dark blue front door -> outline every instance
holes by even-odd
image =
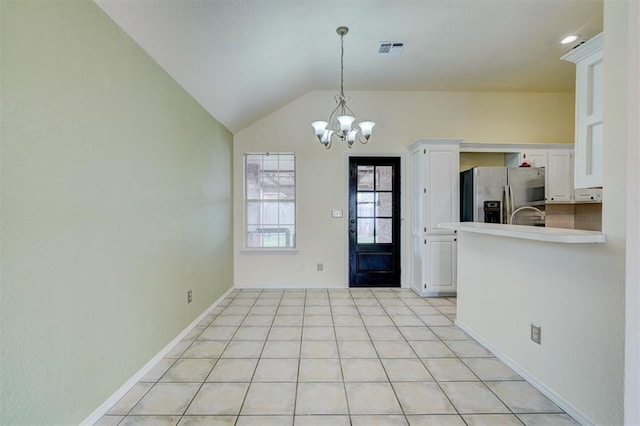
[[[369,287],[373,286],[400,287],[400,157],[351,157],[349,161],[350,169],[349,198],[349,287]]]

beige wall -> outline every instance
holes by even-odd
[[[316,141],[310,123],[329,114],[334,105],[333,92],[315,91],[301,97],[234,136],[234,238],[235,285],[239,287],[318,287],[322,286],[347,287],[347,172],[348,156],[365,154],[401,156],[406,160],[408,146],[420,138],[460,138],[473,143],[573,143],[574,95],[570,93],[470,93],[448,92],[350,92],[350,105],[360,119],[371,119],[377,122],[371,141],[366,145],[355,145],[351,151],[337,143],[328,151]],[[297,176],[297,254],[248,254],[240,252],[244,245],[242,156],[246,152],[261,152],[291,151],[296,154]],[[403,174],[403,270],[409,272],[408,260],[410,212],[409,187],[409,162],[405,160]],[[346,215],[341,219],[331,219],[330,209],[342,209]],[[318,272],[315,265],[320,262],[324,264],[324,271]],[[408,285],[409,273],[403,275],[404,284]]]
[[[465,234],[459,235],[459,277],[458,322],[483,340],[540,384],[560,398],[577,417],[586,424],[610,425],[637,424],[633,418],[623,419],[625,304],[625,246],[627,242],[626,216],[627,148],[638,141],[628,141],[627,67],[628,37],[628,1],[605,1],[604,12],[605,53],[604,112],[605,121],[604,176],[605,197],[602,212],[602,229],[607,237],[606,245],[554,244]],[[529,340],[529,328],[532,321],[542,326],[542,345],[537,345]],[[632,383],[628,390],[637,392],[637,360],[629,362],[627,376]],[[629,295],[637,295],[637,281],[629,283]],[[630,176],[637,197],[637,168]],[[633,246],[637,252],[637,227]],[[630,348],[631,353],[637,353],[637,348]]]
[[[2,270],[0,320],[0,424],[78,424],[115,391],[232,285],[231,145],[233,136],[209,115],[164,72],[93,3],[88,1],[1,1],[2,50],[1,211]],[[193,303],[186,305],[186,290],[193,289]]]
[[[506,158],[504,153],[484,152],[460,152],[460,171],[468,170],[474,167],[504,167],[506,164]]]

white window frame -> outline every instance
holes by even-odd
[[[294,152],[248,152],[243,154],[243,203],[244,219],[243,223],[244,247],[241,252],[245,253],[294,254],[298,251],[296,247],[297,241],[297,218],[296,171],[296,157]],[[247,175],[247,157],[256,155],[267,156],[283,155],[292,156],[294,164],[293,170],[294,192],[293,199],[282,200],[282,202],[293,202],[294,206],[294,224],[283,224],[289,226],[293,225],[293,240],[291,246],[249,246],[249,226],[254,225],[248,223],[249,214],[248,213],[248,206],[250,202],[262,201],[262,198],[256,199],[249,199],[247,187],[248,182]]]

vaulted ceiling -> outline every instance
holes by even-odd
[[[231,131],[236,132],[309,91],[318,90],[338,90],[340,81],[340,39],[335,30],[339,25],[349,26],[350,32],[345,37],[345,91],[382,90],[573,92],[575,66],[558,59],[568,50],[602,31],[603,0],[196,0],[94,0],[117,24],[210,113]],[[405,41],[404,51],[398,57],[378,56],[378,46],[381,41]],[[561,45],[559,40],[569,33],[581,34],[580,40],[568,45]]]

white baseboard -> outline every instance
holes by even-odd
[[[349,286],[345,284],[339,284],[307,285],[294,284],[288,285],[267,284],[261,283],[252,283],[250,284],[242,284],[234,286],[235,289],[243,289],[250,290],[254,289],[265,290],[313,290],[336,289],[349,289]]]
[[[222,295],[209,307],[201,314],[148,362],[104,402],[89,415],[81,424],[81,426],[92,426],[102,417],[106,414],[108,410],[126,394],[130,390],[162,359],[198,324],[230,293],[234,290],[233,286]]]
[[[496,356],[501,361],[512,369],[543,394],[566,412],[583,426],[592,426],[595,424],[590,419],[571,404],[558,395],[537,379],[531,374],[520,366],[514,361],[484,339],[468,326],[456,319],[455,324],[480,344]]]
[[[428,298],[435,297],[457,297],[457,291],[452,291],[442,292],[430,290],[426,290],[419,288],[413,287],[412,285],[411,290],[412,290],[417,294],[422,297]]]

